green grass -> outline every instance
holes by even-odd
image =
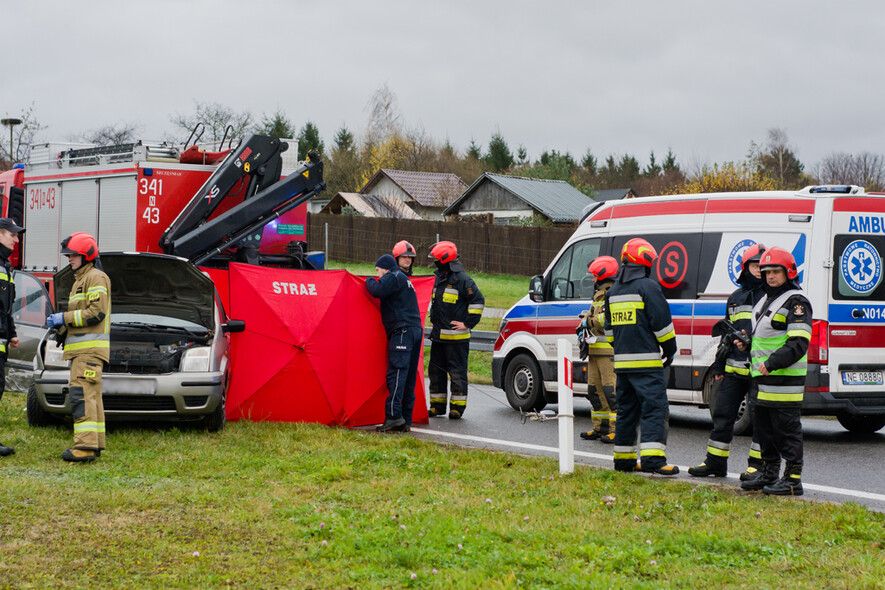
[[[70,427],[39,429],[26,427],[23,395],[12,393],[0,405],[0,441],[17,446],[17,455],[0,459],[0,586],[20,588],[88,587],[93,588],[689,588],[881,588],[885,579],[885,516],[856,505],[831,505],[749,495],[727,488],[666,481],[583,467],[571,476],[559,477],[555,460],[455,448],[397,436],[302,424],[235,423],[218,435],[175,429],[112,428],[104,457],[89,465],[65,465],[57,456],[71,441]]]

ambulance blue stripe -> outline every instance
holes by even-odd
[[[829,304],[828,309],[829,323],[885,323],[885,305],[879,304],[871,304],[858,301],[845,304]],[[863,311],[863,317],[855,317],[853,312],[856,310]]]

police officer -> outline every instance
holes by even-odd
[[[392,251],[392,255],[396,260],[400,270],[402,272],[407,276],[412,276],[414,259],[416,256],[416,252],[413,246],[407,240],[402,240],[395,244]]]
[[[400,270],[393,256],[387,253],[376,261],[376,278],[366,278],[366,285],[371,296],[381,299],[381,317],[388,339],[388,363],[387,378],[388,394],[385,404],[385,422],[376,429],[381,432],[410,431],[415,398],[415,387],[420,353],[423,340],[423,332],[416,293],[410,281]]]
[[[610,256],[600,256],[592,261],[588,267],[588,272],[595,277],[594,296],[591,308],[585,312],[578,327],[579,339],[583,341],[581,345],[581,358],[587,358],[588,399],[592,406],[591,417],[593,429],[580,435],[585,440],[600,440],[605,443],[614,443],[616,421],[615,376],[612,360],[613,350],[605,335],[604,327],[605,319],[604,308],[605,296],[618,272],[618,261]]]
[[[75,278],[69,296],[67,312],[51,314],[47,319],[48,326],[58,328],[65,333],[63,359],[71,361],[69,390],[74,421],[74,446],[64,451],[61,456],[66,462],[93,462],[105,447],[105,423],[101,387],[103,369],[109,360],[110,337],[111,291],[110,280],[100,267],[97,242],[93,236],[79,231],[61,241],[61,253],[67,256]]]
[[[742,482],[741,487],[748,490],[761,490],[765,494],[798,496],[803,494],[801,475],[803,463],[803,441],[801,425],[801,411],[807,368],[806,354],[812,334],[812,309],[798,282],[798,270],[793,255],[780,247],[773,247],[763,254],[760,265],[765,278],[765,296],[753,309],[753,326],[751,350],[751,372],[754,387],[751,394],[755,399],[754,426],[758,433],[763,463],[761,470],[752,478]],[[782,476],[779,480],[781,457],[787,462]],[[739,341],[735,341],[739,348],[743,346]]]
[[[9,258],[19,241],[19,237],[25,230],[9,218],[0,218],[0,399],[5,391],[5,366],[8,352],[6,346],[19,347],[19,340],[16,334],[16,329],[12,314],[12,307],[15,300],[15,287],[12,268]],[[0,444],[0,456],[8,456],[14,454],[14,448]]]
[[[431,339],[431,353],[428,372],[430,384],[430,417],[445,415],[448,392],[448,381],[451,377],[451,398],[449,402],[449,419],[461,419],[466,407],[468,382],[467,375],[470,331],[480,322],[485,300],[474,282],[464,271],[464,267],[458,257],[456,245],[449,241],[442,241],[432,246],[429,257],[435,259],[436,270],[430,312],[432,326]]]
[[[614,370],[616,374],[617,419],[618,425],[614,442],[614,468],[618,471],[635,471],[637,467],[637,426],[642,430],[639,448],[640,467],[642,471],[665,475],[678,475],[679,467],[666,464],[666,446],[669,412],[664,371],[672,362],[676,353],[675,333],[668,304],[658,283],[648,277],[658,252],[643,238],[633,238],[624,245],[621,255],[622,267],[619,276],[605,295],[605,332],[614,349]]]
[[[723,477],[727,476],[727,466],[736,418],[741,405],[747,397],[751,385],[749,351],[741,350],[732,344],[730,337],[728,341],[722,344],[724,354],[718,354],[711,370],[714,377],[721,385],[712,408],[714,426],[709,437],[705,462],[689,468],[689,475],[700,477],[710,476]],[[752,332],[752,309],[764,296],[759,261],[765,250],[765,245],[756,243],[748,247],[741,256],[741,272],[738,278],[739,288],[729,296],[726,306],[726,317],[737,330],[743,330],[748,333]],[[745,481],[762,466],[758,435],[754,432],[747,469],[740,477]]]

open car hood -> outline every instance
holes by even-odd
[[[101,264],[111,283],[111,313],[140,313],[171,317],[194,322],[210,330],[214,329],[214,306],[215,288],[213,282],[188,260],[177,257],[159,254],[110,252],[100,254]],[[70,292],[74,279],[74,272],[68,265],[54,275],[56,311],[66,311]]]

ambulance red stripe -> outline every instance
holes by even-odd
[[[885,199],[865,197],[857,197],[855,198],[841,198],[835,199],[833,206],[834,211],[862,212],[865,213],[876,212],[885,213]]]

